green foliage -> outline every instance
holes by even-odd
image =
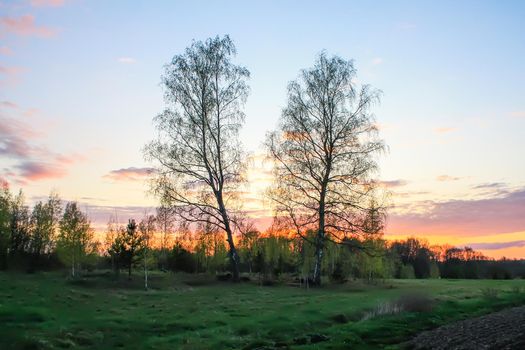
[[[57,250],[59,257],[66,265],[71,267],[71,274],[74,278],[76,274],[80,269],[82,263],[86,262],[86,258],[90,252],[94,250],[92,245],[93,235],[93,231],[90,226],[90,223],[86,215],[80,211],[76,202],[67,203],[62,217],[59,224],[60,230],[57,240]]]
[[[29,245],[29,249],[32,254],[38,257],[48,253],[54,248],[54,237],[58,228],[62,209],[60,199],[56,193],[52,193],[46,202],[39,201],[33,208],[31,216],[31,237]]]
[[[128,279],[131,279],[131,275],[133,266],[139,263],[143,257],[142,253],[145,248],[145,238],[139,231],[135,220],[130,219],[126,227],[116,226],[110,222],[108,231],[109,235],[107,238],[109,241],[108,253],[112,259],[114,271],[118,274],[121,267],[128,268]]]
[[[412,265],[402,265],[400,269],[399,276],[400,274],[399,278],[404,279],[414,279],[415,277],[414,269]]]

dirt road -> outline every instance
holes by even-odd
[[[409,349],[438,349],[449,350],[453,349],[462,350],[469,350],[496,349],[501,350],[514,349],[518,350],[525,349],[525,306],[508,309],[495,313],[472,319],[457,322],[429,331],[423,332],[409,342]]]

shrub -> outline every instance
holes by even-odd
[[[396,302],[402,310],[410,312],[430,312],[433,307],[433,301],[428,297],[424,295],[416,293],[411,293],[413,294],[409,294],[401,296]]]

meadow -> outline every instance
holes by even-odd
[[[271,286],[262,286],[255,281],[242,283],[220,282],[210,275],[191,275],[156,272],[151,277],[149,290],[145,291],[139,274],[130,281],[123,277],[116,281],[110,272],[94,272],[73,280],[58,272],[44,272],[33,274],[2,272],[0,276],[0,349],[55,349],[68,348],[91,349],[269,349],[280,348],[303,349],[333,349],[402,348],[405,342],[421,331],[454,321],[488,313],[508,307],[525,304],[525,280],[446,280],[442,279],[410,280],[386,280],[370,284],[357,280],[341,284],[327,284],[323,287],[306,289],[285,283]]]

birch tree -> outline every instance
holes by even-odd
[[[302,70],[298,79],[289,84],[287,102],[280,119],[278,129],[268,135],[267,144],[269,153],[275,164],[275,183],[270,192],[277,213],[304,239],[309,240],[306,234],[309,230],[316,231],[315,237],[309,241],[315,246],[315,260],[312,279],[315,284],[321,284],[321,270],[326,240],[342,243],[349,236],[358,236],[366,231],[369,204],[374,202],[374,185],[373,176],[377,168],[376,155],[386,148],[377,135],[377,128],[370,109],[379,99],[379,92],[366,85],[358,87],[355,81],[356,71],[352,62],[336,56],[330,57],[322,51],[312,68]]]
[[[154,215],[146,215],[139,224],[139,231],[142,237],[143,244],[143,248],[142,252],[143,256],[144,278],[144,286],[147,291],[148,287],[148,265],[150,245],[156,228],[156,219]]]
[[[62,217],[59,223],[60,228],[57,243],[58,254],[65,263],[71,265],[71,276],[75,277],[83,261],[87,254],[93,239],[93,232],[86,214],[79,209],[76,201],[67,203]]]
[[[238,199],[239,187],[244,180],[243,172],[245,165],[245,159],[238,137],[239,130],[244,122],[245,116],[242,109],[247,97],[249,89],[246,81],[249,77],[249,70],[232,62],[237,50],[229,36],[217,37],[203,41],[196,41],[181,54],[174,56],[163,77],[167,109],[154,119],[158,133],[157,139],[146,146],[145,154],[147,159],[157,164],[157,175],[153,188],[163,204],[168,205],[184,221],[194,224],[210,224],[215,226],[225,234],[229,249],[229,254],[234,281],[239,281],[239,259],[234,240],[236,214],[240,208]]]

